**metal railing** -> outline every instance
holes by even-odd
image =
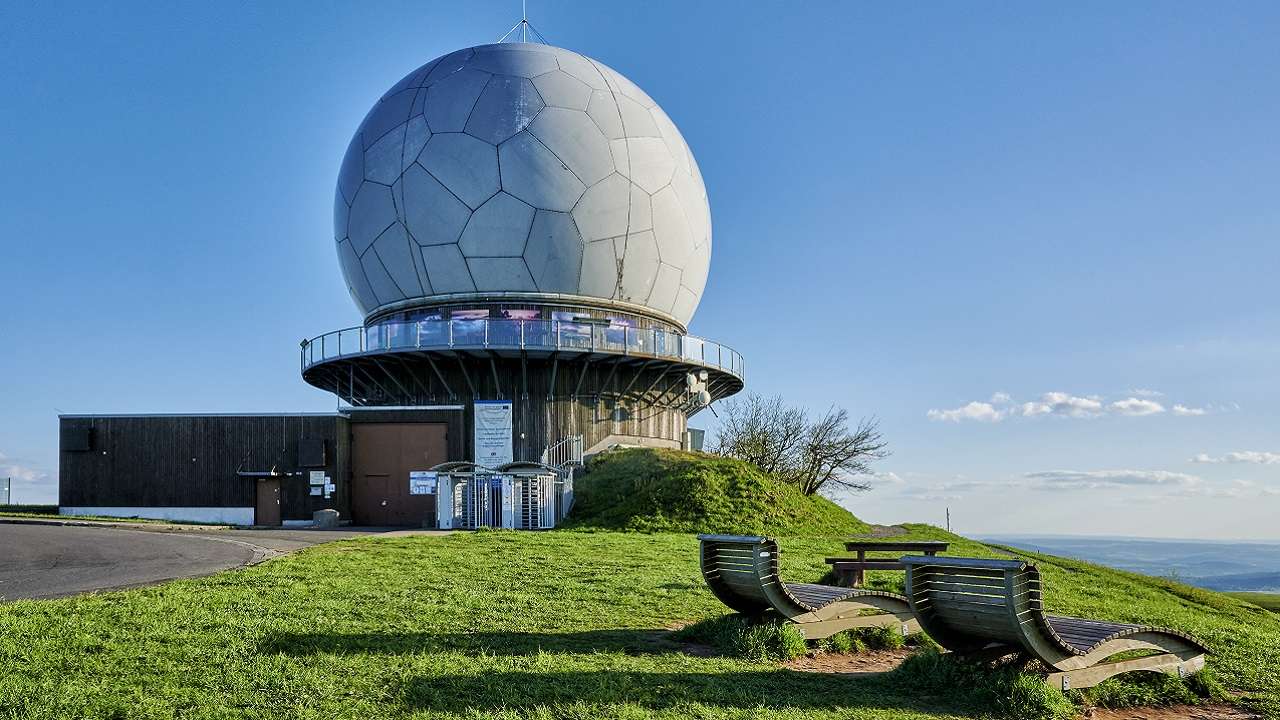
[[[457,348],[603,352],[674,359],[722,369],[740,378],[746,378],[743,358],[731,348],[706,339],[661,329],[550,320],[513,320],[488,318],[469,320],[428,320],[413,322],[390,322],[329,332],[307,341],[300,352],[303,371],[317,364],[349,356],[400,350]]]
[[[541,462],[545,465],[561,470],[571,464],[582,465],[584,450],[584,435],[574,435],[566,437],[546,448],[542,453]]]

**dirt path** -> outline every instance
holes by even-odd
[[[1240,709],[1222,705],[1210,705],[1206,706],[1173,706],[1157,708],[1134,708],[1113,710],[1094,708],[1086,712],[1085,717],[1091,720],[1261,720],[1261,716],[1256,715]]]

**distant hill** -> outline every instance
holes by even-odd
[[[775,480],[747,462],[707,454],[654,449],[630,449],[612,451],[595,456],[575,482],[575,502],[567,527],[645,531],[785,535],[843,535],[867,533],[870,527],[843,508],[820,496],[805,496],[793,486]]]
[[[1176,578],[1185,583],[1213,590],[1253,591],[1280,591],[1280,543],[1189,540],[1167,540],[1107,537],[997,536],[986,539],[1027,550],[1080,559],[1151,576]]]
[[[1244,573],[1186,578],[1185,582],[1197,586],[1220,591],[1280,591],[1280,572],[1268,572]]]

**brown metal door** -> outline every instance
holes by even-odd
[[[280,480],[276,479],[264,479],[256,482],[256,499],[254,524],[262,526],[278,526],[282,524],[281,517],[281,502]]]
[[[360,423],[352,425],[352,502],[353,522],[359,525],[399,525],[422,526],[423,522],[435,518],[435,497],[430,495],[418,496],[409,495],[409,472],[417,470],[426,470],[447,460],[447,425],[442,423]]]

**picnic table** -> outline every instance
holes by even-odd
[[[864,583],[866,570],[905,570],[905,565],[897,558],[866,558],[867,552],[894,552],[917,553],[929,556],[934,556],[948,549],[950,543],[942,541],[873,541],[846,541],[845,546],[847,551],[856,553],[856,557],[838,557],[826,558],[826,563],[832,566],[838,584],[848,587],[859,587]]]

